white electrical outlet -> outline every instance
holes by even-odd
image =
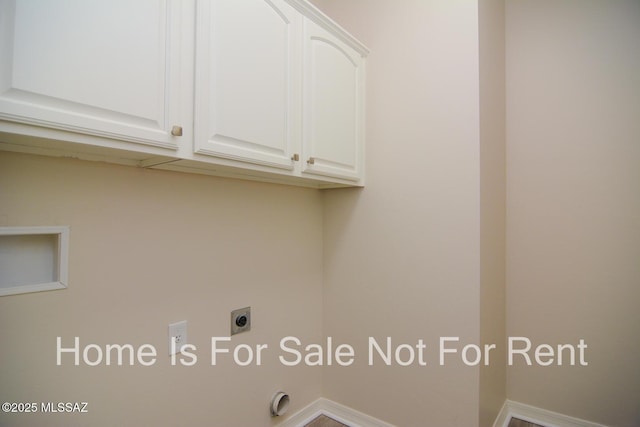
[[[183,346],[188,343],[187,338],[187,320],[178,322],[169,324],[169,355],[172,355],[181,352]]]

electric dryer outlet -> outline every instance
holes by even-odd
[[[251,328],[251,307],[245,307],[245,308],[233,310],[231,313],[231,335],[249,331]]]

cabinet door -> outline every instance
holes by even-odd
[[[303,106],[304,113],[303,128],[303,172],[353,180],[359,180],[362,176],[363,148],[364,136],[363,132],[364,98],[364,59],[360,54],[333,35],[310,20],[304,20],[304,83]]]
[[[197,2],[197,13],[195,107],[195,152],[285,169],[294,169],[293,147],[300,144],[298,110],[295,102],[299,97],[299,73],[294,64],[299,61],[297,36],[299,32],[300,18],[296,11],[283,0],[202,0]]]
[[[175,137],[170,134],[176,112],[172,102],[179,90],[176,44],[180,36],[176,16],[177,2],[157,0],[0,0],[0,119],[176,149]]]

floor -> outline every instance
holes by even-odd
[[[349,427],[326,416],[321,415],[309,423],[304,427]]]
[[[321,415],[309,423],[304,427],[349,427],[326,416]],[[544,427],[537,424],[532,423],[521,420],[520,419],[512,418],[509,423],[508,427]]]
[[[529,422],[514,418],[511,418],[508,427],[545,427],[540,425]]]

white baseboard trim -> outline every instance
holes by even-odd
[[[324,415],[351,427],[396,427],[390,424],[348,407],[324,398],[319,398],[278,425],[278,427],[303,427],[319,416]],[[596,423],[509,400],[506,400],[492,427],[508,427],[509,421],[514,418],[548,427],[608,427],[605,425]]]
[[[604,425],[572,417],[532,406],[513,401],[507,399],[494,423],[494,427],[507,427],[511,418],[515,418],[541,425],[547,427],[608,427]]]
[[[279,427],[303,427],[320,415],[324,415],[351,427],[396,427],[385,422],[330,400],[324,398],[320,398],[296,413],[277,426]]]
[[[505,400],[505,402],[502,407],[497,417],[493,424],[493,427],[508,427],[508,424],[511,418],[511,416],[507,407],[508,400]]]

